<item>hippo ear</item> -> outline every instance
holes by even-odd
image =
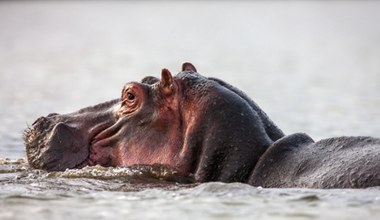
[[[194,65],[188,62],[186,62],[182,64],[182,71],[186,71],[197,72],[197,71]]]
[[[173,90],[173,79],[171,74],[169,70],[167,69],[162,69],[160,84],[162,91],[165,95],[169,95],[172,94]]]

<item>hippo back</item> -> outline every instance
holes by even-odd
[[[285,137],[275,142],[261,158],[250,178],[249,183],[255,186],[272,187],[297,187],[320,188],[363,188],[367,187],[380,186],[380,139],[369,137],[340,137],[325,139],[315,143],[310,137],[305,134],[294,134]]]
[[[209,79],[219,83],[221,85],[235,93],[245,100],[249,105],[259,116],[262,122],[266,132],[273,142],[284,136],[284,134],[258,105],[242,91],[239,89],[219,79],[211,77],[209,77]]]

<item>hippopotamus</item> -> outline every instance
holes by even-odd
[[[380,139],[369,137],[334,137],[316,142],[305,133],[285,135],[258,105],[243,92],[235,87],[219,79],[202,76],[191,63],[184,63],[180,72],[173,77],[168,69],[162,69],[160,78],[149,76],[138,82],[129,82],[123,87],[120,98],[89,107],[67,114],[53,113],[37,119],[25,132],[24,137],[28,162],[32,168],[50,171],[59,171],[96,165],[107,166],[164,165],[176,170],[179,175],[190,176],[197,182],[219,181],[224,182],[241,182],[263,187],[351,188],[360,188],[380,186]]]

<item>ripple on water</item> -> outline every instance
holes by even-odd
[[[268,189],[260,187],[255,187],[241,183],[227,183],[213,182],[198,184],[186,184],[173,181],[173,176],[178,176],[176,171],[163,166],[138,166],[127,168],[107,168],[99,166],[89,167],[78,170],[68,170],[61,172],[48,172],[30,169],[25,159],[0,159],[0,219],[24,219],[29,218],[31,212],[37,219],[63,219],[70,213],[78,218],[147,219],[211,219],[244,219],[248,218],[269,219],[354,219],[359,216],[368,219],[377,219],[380,215],[380,188],[355,190],[351,189],[340,190],[336,189],[325,190],[311,189]]]

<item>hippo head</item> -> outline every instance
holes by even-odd
[[[140,164],[159,164],[168,166],[177,170],[181,174],[185,175],[194,174],[196,181],[246,181],[251,171],[260,157],[271,143],[283,135],[281,131],[272,123],[256,104],[240,91],[220,80],[204,77],[197,73],[195,67],[189,63],[184,63],[180,73],[173,77],[167,68],[162,70],[160,79],[153,77],[146,77],[140,82],[128,82],[122,90],[121,98],[83,109],[73,113],[60,115],[52,114],[38,119],[25,131],[26,154],[31,167],[50,171],[55,170],[64,170],[68,168],[80,168],[88,165],[117,166],[128,166]]]

